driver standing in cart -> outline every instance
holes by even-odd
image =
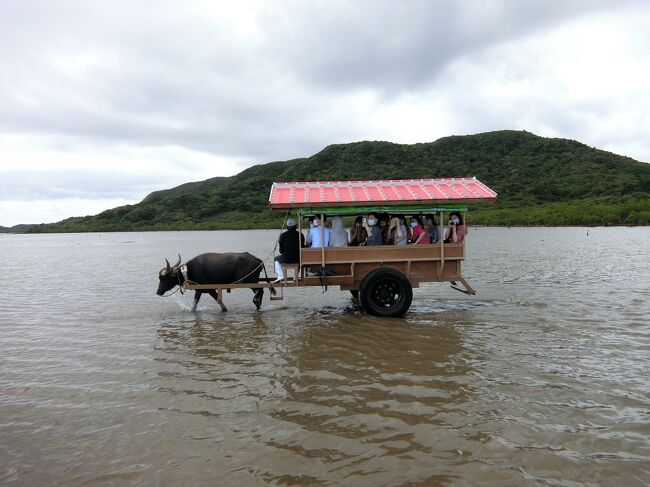
[[[284,278],[284,272],[281,264],[290,264],[299,263],[300,259],[299,254],[300,248],[305,246],[305,239],[303,234],[296,229],[296,220],[290,217],[287,221],[287,230],[279,236],[279,247],[280,255],[276,256],[274,264],[277,278],[274,282],[281,282]]]

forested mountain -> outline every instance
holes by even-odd
[[[499,131],[474,135],[445,137],[434,142],[408,145],[385,142],[365,142],[331,145],[311,157],[256,165],[234,176],[214,178],[152,193],[139,203],[111,209],[94,216],[69,218],[58,223],[32,226],[30,232],[44,232],[176,230],[242,228],[269,228],[278,226],[282,216],[270,211],[267,206],[270,187],[273,181],[294,181],[455,177],[476,177],[499,193],[499,203],[471,208],[472,223],[511,225],[553,225],[650,224],[650,164],[589,147],[573,140],[540,137],[524,131]]]

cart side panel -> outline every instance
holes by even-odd
[[[325,263],[334,274],[327,277],[327,285],[340,285],[342,290],[355,290],[360,288],[362,282],[369,273],[380,268],[392,268],[405,275],[415,289],[422,282],[437,282],[458,280],[461,276],[461,263],[464,257],[464,244],[445,244],[444,251],[439,244],[429,245],[355,247],[325,248]],[[302,249],[303,285],[310,286],[322,285],[320,277],[308,277],[307,268],[315,273],[320,269],[323,255],[321,248]]]
[[[440,261],[442,255],[440,245],[436,244],[429,245],[387,246],[341,247],[331,247],[325,248],[325,260],[326,264],[344,263],[383,262],[425,261],[430,260]],[[301,261],[303,266],[321,263],[322,253],[322,248],[307,248],[301,250]],[[453,260],[464,259],[464,244],[444,244],[444,260]]]

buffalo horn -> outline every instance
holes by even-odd
[[[178,267],[181,263],[181,257],[179,253],[178,255],[178,259],[177,263],[173,266],[174,268]]]
[[[169,261],[166,259],[165,258],[166,265],[165,274],[169,273],[171,270]]]

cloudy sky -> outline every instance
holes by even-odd
[[[311,155],[330,144],[366,140],[385,140],[402,143],[429,142],[444,136],[504,129],[523,129],[545,136],[569,138],[650,163],[650,0],[451,0],[201,1],[0,0],[0,225],[57,221],[139,201],[150,192],[211,177],[234,175],[250,165]]]

